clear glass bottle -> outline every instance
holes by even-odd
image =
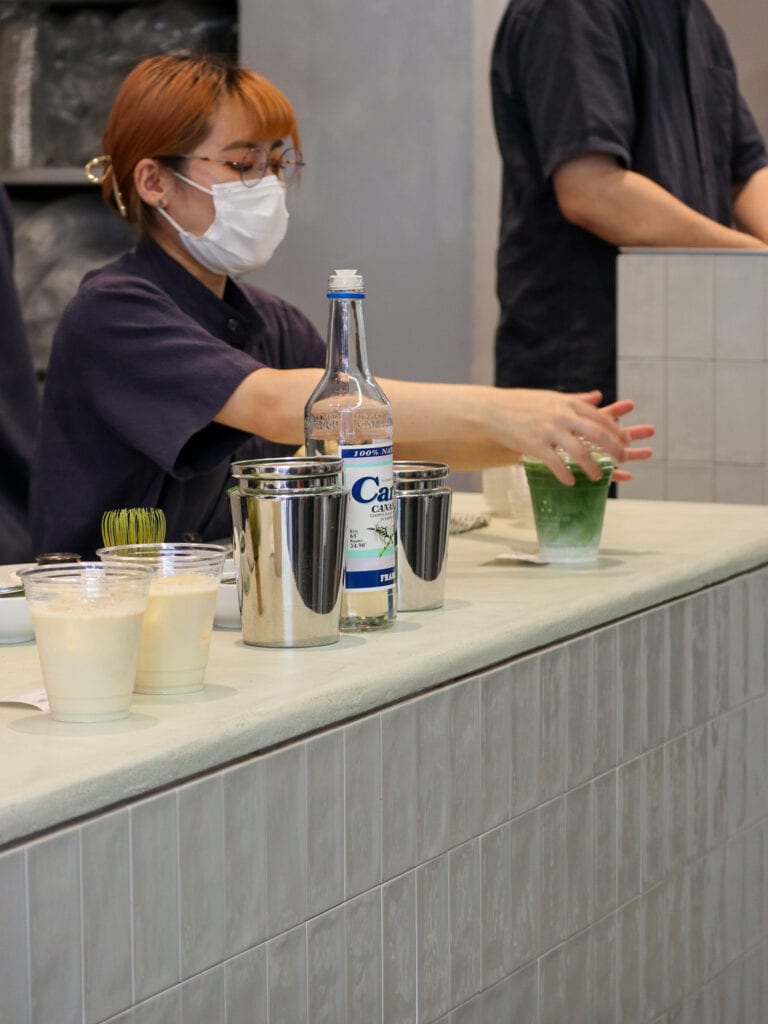
[[[341,618],[341,630],[352,632],[391,628],[396,616],[395,520],[396,512],[392,458],[392,421],[390,404],[368,369],[363,318],[363,280],[356,270],[336,270],[329,279],[328,296],[330,301],[326,371],[305,406],[305,442],[307,455],[339,455],[343,463],[343,482],[350,494]]]

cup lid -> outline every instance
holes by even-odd
[[[342,461],[339,457],[331,456],[288,456],[279,459],[271,458],[238,461],[231,464],[231,472],[234,477],[286,478],[319,475],[325,475],[329,472],[341,471]]]
[[[25,588],[31,583],[42,581],[62,581],[92,578],[96,576],[106,577],[108,576],[121,577],[126,579],[149,578],[154,570],[150,564],[143,565],[136,562],[122,564],[108,564],[104,562],[78,562],[58,563],[32,566],[19,571],[18,575]]]
[[[600,465],[614,464],[614,460],[610,454],[598,446],[586,442],[585,447],[591,455],[594,461]],[[570,468],[578,464],[573,456],[558,446],[555,450],[559,458]],[[535,463],[543,464],[543,460],[539,457],[527,454],[523,454],[520,460],[523,465]]]
[[[394,461],[393,466],[393,472],[396,481],[427,480],[433,480],[444,479],[448,475],[449,467],[446,463],[429,461]]]
[[[396,461],[393,465],[393,473],[396,493],[400,496],[404,496],[409,492],[444,490],[443,485],[449,471],[448,465],[440,462],[420,461]]]
[[[240,461],[233,463],[231,467],[232,476],[236,479],[241,491],[249,491],[262,489],[287,491],[304,488],[339,485],[341,479],[342,459],[334,456],[289,456],[281,459],[272,458]]]
[[[175,573],[178,568],[200,569],[205,571],[214,566],[219,573],[229,549],[221,544],[189,542],[148,542],[150,543],[117,545],[99,548],[96,553],[103,563],[118,565],[135,565],[153,567],[161,574]]]

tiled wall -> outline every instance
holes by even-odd
[[[636,399],[641,420],[657,424],[654,460],[632,468],[636,479],[626,490],[627,496],[763,504],[768,498],[768,254],[752,253],[676,253],[621,254],[618,260],[618,347],[620,395]]]
[[[768,607],[768,570],[760,570],[275,751],[0,853],[0,1021],[4,1024],[377,1024],[512,1024],[763,1024],[768,1018],[768,710],[765,624]]]

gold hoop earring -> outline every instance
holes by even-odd
[[[84,169],[89,180],[96,184],[101,185],[111,174],[112,182],[112,190],[117,208],[123,218],[127,220],[127,211],[117,181],[111,157],[105,153],[88,161]]]

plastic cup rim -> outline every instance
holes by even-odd
[[[33,566],[18,571],[18,577],[24,584],[28,580],[54,579],[60,576],[62,580],[76,578],[95,574],[137,579],[150,576],[152,572],[152,566],[135,562],[127,562],[119,564],[115,562],[93,561],[78,561],[67,563],[55,563]]]
[[[117,545],[99,548],[96,553],[101,560],[101,564],[145,567],[154,572],[171,566],[175,569],[216,569],[220,572],[228,552],[226,546],[199,542],[152,542],[144,544]]]

